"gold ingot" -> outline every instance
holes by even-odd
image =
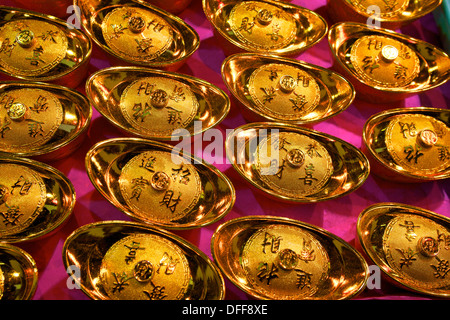
[[[121,64],[139,65],[143,66],[169,70],[177,70],[184,61],[198,49],[200,43],[198,35],[195,30],[178,17],[155,6],[142,2],[124,0],[104,2],[95,2],[87,0],[75,0],[74,4],[81,8],[81,21],[86,31],[99,46],[113,57],[114,63]]]
[[[22,157],[29,157],[41,161],[49,160],[53,161],[67,156],[81,144],[87,132],[92,116],[92,109],[87,98],[78,92],[69,88],[56,85],[33,82],[2,82],[0,86],[0,138],[0,152],[16,155]]]
[[[196,247],[179,236],[151,226],[130,222],[120,221],[96,222],[85,226],[74,231],[65,241],[63,249],[63,260],[66,267],[75,266],[80,269],[80,279],[75,279],[85,294],[92,299],[98,300],[224,300],[225,290],[224,281],[219,271],[208,257]],[[86,243],[92,244],[87,247]]]
[[[222,65],[222,78],[235,99],[246,108],[241,109],[245,117],[252,121],[276,121],[294,124],[313,124],[327,119],[345,110],[353,101],[355,94],[352,84],[335,72],[310,64],[292,59],[252,53],[234,54],[226,58]]]
[[[367,257],[380,267],[391,283],[402,288],[423,294],[438,297],[450,297],[450,292],[449,288],[450,280],[448,276],[450,256],[450,222],[449,218],[421,208],[397,203],[379,203],[366,208],[359,216],[357,226],[358,240]]]
[[[223,42],[225,50],[229,53],[235,53],[239,51],[247,51],[261,53],[269,53],[279,55],[295,55],[304,51],[317,43],[325,36],[328,27],[326,21],[317,13],[295,5],[276,1],[259,1],[215,0],[203,0],[203,10],[208,19]]]
[[[35,261],[32,256],[22,249],[21,248],[0,242],[0,300],[31,300],[35,293],[38,281],[38,269]]]
[[[401,100],[411,95],[420,93],[437,87],[445,83],[449,79],[448,74],[450,67],[450,60],[448,54],[429,43],[403,35],[387,29],[371,28],[364,24],[345,22],[336,24],[330,28],[328,39],[335,61],[333,68],[349,80],[356,89],[357,97],[372,102],[381,103]]]
[[[442,2],[442,0],[425,0],[421,1],[405,0],[392,1],[378,0],[369,1],[351,0],[327,0],[327,11],[330,17],[336,22],[340,22],[349,21],[361,23],[373,23],[378,22],[382,28],[395,30],[407,25],[435,10]]]
[[[207,130],[220,123],[229,112],[230,104],[228,96],[219,88],[203,80],[175,73],[156,70],[151,70],[140,67],[113,67],[98,71],[91,76],[86,83],[86,93],[93,106],[106,118],[119,128],[129,134],[145,138],[170,141],[174,132],[178,129],[186,130],[191,135],[199,134],[195,121],[201,121],[201,131]]]
[[[86,156],[86,164],[87,172],[91,181],[99,192],[109,201],[128,216],[140,222],[154,225],[168,229],[188,229],[201,227],[216,222],[225,216],[233,207],[235,199],[235,191],[233,186],[226,176],[212,166],[207,164],[201,159],[196,158],[169,145],[153,141],[135,138],[118,138],[104,141],[97,144],[90,149]]]
[[[90,39],[83,31],[73,28],[69,28],[66,22],[55,17],[22,9],[0,6],[0,70],[4,75],[4,79],[18,79],[49,82],[74,88],[81,82],[86,74],[92,48]]]
[[[0,177],[0,214],[2,218],[0,222],[0,242],[16,243],[32,240],[50,234],[64,223],[73,211],[76,197],[74,187],[65,175],[56,169],[43,163],[32,160],[10,156],[0,156],[0,169],[2,173]]]
[[[450,127],[449,120],[450,112],[444,109],[419,107],[411,109],[393,109],[375,114],[366,121],[363,134],[363,150],[370,160],[373,172],[386,179],[404,182],[422,182],[450,178]]]
[[[225,276],[235,285],[246,293],[258,299],[273,300],[338,300],[349,299],[359,294],[365,287],[369,272],[367,264],[361,255],[342,239],[318,227],[291,219],[266,216],[249,216],[230,220],[219,226],[212,238],[211,249],[214,260]]]
[[[335,137],[326,134],[292,125],[277,123],[252,123],[236,128],[235,132],[229,135],[226,142],[226,151],[228,159],[239,174],[259,191],[276,199],[304,203],[323,201],[343,196],[355,190],[363,184],[369,174],[369,163],[365,156],[355,147]]]

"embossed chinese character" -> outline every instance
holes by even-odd
[[[40,57],[42,53],[43,55],[44,49],[42,46],[38,46],[40,47],[36,47],[33,51],[33,54],[31,58],[26,58],[26,60],[30,60],[30,64],[34,66],[39,66],[39,63],[45,63],[45,61],[43,61]]]
[[[372,49],[371,46],[373,46],[373,49],[377,50],[380,50],[382,47],[383,46],[383,42],[377,39],[373,40],[375,39],[370,39],[368,45],[368,50],[370,50]]]
[[[181,197],[181,193],[179,191],[179,194],[177,198],[174,198],[174,192],[173,190],[169,190],[164,194],[163,199],[160,203],[161,206],[165,205],[172,213],[175,212],[177,206],[181,200],[180,197]]]
[[[449,250],[450,248],[450,234],[440,233],[438,229],[437,232],[437,240],[439,243],[443,242],[444,244],[444,249]]]
[[[19,195],[24,196],[22,195],[27,195],[33,184],[33,183],[28,180],[21,175],[18,180],[17,180],[13,186],[11,186],[12,190],[11,189],[11,194],[14,194],[14,192],[17,188],[19,191]]]
[[[273,253],[277,253],[280,247],[280,242],[281,244],[282,237],[278,237],[271,234],[267,232],[265,232],[265,236],[264,240],[262,244],[263,248],[263,253],[266,253],[266,246],[269,246],[270,248],[270,252]]]
[[[186,185],[188,184],[190,180],[189,177],[191,174],[191,173],[187,167],[185,170],[183,165],[181,165],[180,168],[172,168],[173,173],[172,176],[173,181],[177,181],[178,178],[178,182]]]
[[[416,228],[420,228],[420,226],[416,226],[413,221],[409,221],[407,220],[403,223],[405,224],[398,224],[402,227],[406,227],[406,231],[405,236],[408,241],[411,241],[415,239],[417,235],[416,234],[414,229]]]
[[[275,173],[275,177],[276,175],[280,180],[282,177],[282,175],[284,170],[286,166],[285,165],[285,161],[283,158],[281,166],[279,166],[277,172]]]
[[[29,136],[34,138],[38,135],[43,136],[44,131],[42,125],[45,122],[41,122],[30,119],[27,119],[28,123],[28,130]]]
[[[147,82],[141,82],[139,87],[138,90],[137,94],[140,95],[142,90],[145,95],[149,95],[152,94],[153,90],[155,89],[155,85]]]
[[[112,39],[117,39],[121,37],[124,33],[124,30],[128,29],[127,27],[123,26],[120,24],[112,24],[111,27],[112,27],[112,31],[113,35],[112,34]]]
[[[152,25],[153,27],[153,31],[156,32],[161,32],[165,27],[165,25],[160,23],[155,19],[154,19],[148,23],[147,27],[149,30]]]
[[[48,108],[47,98],[45,96],[39,95],[39,96],[36,101],[31,107],[30,105],[30,110],[35,111],[33,112],[39,113],[47,110]]]
[[[314,171],[315,173],[315,168],[313,164],[311,162],[309,165],[305,167],[305,177],[298,178],[300,179],[298,180],[303,180],[305,185],[309,185],[310,186],[315,181],[317,181],[317,178],[313,177]]]
[[[147,291],[143,291],[147,296],[149,299],[150,300],[163,300],[163,299],[168,296],[165,293],[165,287],[163,286],[155,286],[151,292]]]
[[[148,156],[150,157],[144,156],[142,160],[141,159],[141,164],[138,166],[145,169],[153,173],[155,172],[154,168],[154,164],[156,160],[157,159],[153,156]]]
[[[147,38],[145,38],[138,40],[139,39],[135,39],[135,40],[137,44],[137,51],[140,53],[147,53],[148,49],[149,49],[152,47],[153,47],[151,38],[145,39]]]
[[[176,109],[171,107],[167,107],[168,111],[168,123],[171,124],[180,124],[182,123],[182,119],[181,117],[182,111]]]
[[[290,98],[289,101],[293,104],[292,108],[296,111],[302,111],[304,107],[308,102],[306,99],[306,96],[301,94],[298,94],[295,92],[292,93],[295,95],[295,98]]]
[[[406,249],[408,250],[402,249],[396,249],[401,253],[402,257],[401,259],[400,257],[400,267],[401,269],[404,265],[405,266],[409,267],[413,262],[417,260],[415,257],[417,254],[417,252],[415,252],[410,248]]]
[[[131,245],[124,245],[129,251],[127,255],[125,257],[125,261],[127,265],[131,262],[133,262],[136,258],[137,250],[145,250],[145,248],[141,247],[139,242],[132,241]]]
[[[308,156],[312,158],[317,157],[321,158],[322,157],[318,151],[317,150],[317,144],[315,143],[313,144],[309,144],[307,148],[306,147],[306,152]]]
[[[272,68],[273,69],[266,70],[264,71],[269,72],[269,76],[268,76],[271,81],[273,81],[277,79],[278,77],[278,72],[282,70],[278,69]]]
[[[416,128],[415,123],[407,123],[399,122],[400,130],[403,135],[404,138],[407,139],[407,135],[409,134],[409,136],[413,137],[417,135],[417,131]]]
[[[264,105],[266,102],[270,102],[269,103],[275,98],[276,94],[276,89],[273,87],[269,87],[271,88],[259,88],[264,92],[263,103]]]
[[[174,273],[176,266],[179,262],[179,260],[177,259],[173,259],[166,251],[163,255],[163,256],[159,263],[158,268],[156,272],[159,273],[161,268],[164,267],[165,267],[165,273],[166,275],[170,275]]]
[[[394,78],[397,79],[406,79],[407,75],[407,72],[408,68],[400,64],[396,64],[394,72]]]
[[[50,30],[44,33],[40,36],[38,37],[45,41],[52,41],[53,43],[57,43],[57,40],[56,42],[55,38],[59,33],[58,31],[54,31]]]
[[[302,83],[303,87],[309,87],[310,79],[310,78],[304,75],[302,75],[299,73],[298,72],[297,79],[297,83]]]
[[[410,163],[413,159],[415,164],[419,163],[418,162],[418,158],[419,158],[424,155],[422,152],[420,152],[422,149],[423,148],[416,144],[414,148],[412,145],[411,145],[404,147],[404,153],[408,155],[406,155],[406,160]]]
[[[120,277],[115,273],[113,273],[115,280],[113,283],[112,292],[115,293],[116,291],[120,292],[126,288],[124,287],[129,285],[127,282],[133,277],[127,277],[127,275],[124,271],[123,273]]]
[[[279,24],[273,24],[272,27],[272,33],[266,34],[266,35],[270,36],[270,39],[276,42],[277,41],[280,39],[284,38],[283,36],[279,34],[280,29],[281,31],[281,26],[280,28]]]
[[[135,104],[132,109],[134,111],[133,116],[136,121],[141,120],[139,121],[144,122],[145,118],[150,115],[151,115],[151,105],[149,105],[146,101],[144,105],[141,104],[143,103],[135,103]]]
[[[448,147],[444,145],[436,144],[436,145],[438,149],[438,160],[441,161],[445,161],[449,159],[450,159],[450,151]]]
[[[143,190],[150,184],[148,180],[143,178],[144,177],[139,177],[141,178],[136,178],[132,179],[131,184],[132,182],[132,194],[131,199],[135,198],[138,202],[141,195]]]
[[[260,264],[257,269],[258,271],[257,275],[258,279],[262,282],[267,280],[267,285],[270,285],[270,281],[275,278],[279,277],[277,273],[278,271],[278,267],[273,263],[272,262],[270,269],[268,263],[260,263]]]
[[[444,279],[446,276],[450,271],[450,265],[448,260],[440,259],[437,256],[435,257],[438,262],[438,264],[436,265],[429,265],[435,270],[434,274],[435,278],[440,279]]]
[[[255,24],[255,19],[257,18],[253,18],[253,19],[251,22],[249,17],[244,17],[241,22],[241,24],[239,28],[238,27],[238,31],[244,31],[248,33],[248,34],[252,34],[252,30]]]
[[[12,225],[16,225],[19,223],[19,219],[23,214],[20,213],[20,210],[18,206],[9,206],[6,204],[5,204],[7,208],[6,212],[0,212],[4,219],[3,222],[6,225],[4,226]]]
[[[10,125],[11,125],[11,121],[6,117],[5,117],[2,124],[0,126],[0,137],[3,138],[4,138],[5,133],[10,130],[11,130]]]
[[[305,288],[310,288],[311,286],[312,278],[312,274],[305,271],[299,269],[295,269],[297,277],[296,284],[297,288],[301,290]]]
[[[5,38],[0,47],[0,53],[2,53],[8,56],[9,57],[11,57],[12,52],[15,47],[16,43],[16,41],[11,42],[9,38]]]
[[[364,63],[362,69],[363,67],[363,70],[371,74],[373,73],[373,70],[379,68],[380,66],[377,59],[370,56],[365,56],[363,60],[362,60]],[[370,71],[367,71],[368,70]]]
[[[185,94],[182,87],[178,87],[176,84],[175,87],[173,91],[171,96],[169,98],[174,101],[177,102],[183,101],[186,99]]]
[[[306,241],[304,238],[303,240],[303,246],[301,251],[299,255],[298,254],[299,259],[306,262],[315,260],[315,256],[313,247],[312,246],[312,241]]]

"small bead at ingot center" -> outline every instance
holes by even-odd
[[[263,9],[259,11],[256,17],[258,22],[263,25],[267,25],[270,24],[273,18],[273,16],[272,12],[267,9]]]
[[[142,282],[146,282],[151,280],[153,276],[153,267],[152,263],[146,260],[143,260],[138,262],[135,266],[134,271],[134,276],[137,281]]]
[[[27,107],[24,104],[20,103],[13,103],[7,112],[8,115],[11,120],[16,121],[20,121],[24,118],[27,111]]]
[[[298,167],[302,166],[305,160],[305,157],[303,153],[300,149],[291,149],[287,154],[286,159],[289,164],[293,167],[299,168]]]
[[[128,21],[128,26],[130,30],[134,33],[140,33],[145,29],[146,25],[146,23],[143,17],[141,16],[132,16]]]
[[[418,249],[420,253],[427,257],[432,257],[436,256],[439,252],[439,242],[435,239],[431,237],[424,237],[419,240],[418,245]]]
[[[419,139],[422,144],[426,147],[431,147],[435,145],[438,139],[437,135],[433,130],[425,129],[427,130],[422,130],[419,135]]]
[[[391,45],[387,45],[383,47],[381,53],[383,60],[387,62],[392,62],[398,57],[399,53],[398,49],[395,47]]]
[[[34,39],[34,33],[30,30],[21,30],[17,35],[15,40],[21,47],[26,48],[31,47],[33,43]]]
[[[164,172],[156,172],[152,177],[151,181],[151,185],[154,189],[159,191],[166,190],[168,187],[170,183],[170,177]]]
[[[281,77],[279,81],[280,90],[286,93],[291,93],[296,88],[297,84],[297,80],[293,77],[289,75],[285,75]]]

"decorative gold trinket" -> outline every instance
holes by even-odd
[[[357,226],[359,241],[364,251],[371,260],[380,267],[393,283],[403,288],[425,294],[440,297],[450,297],[449,287],[450,281],[448,276],[450,256],[450,222],[448,218],[427,210],[412,206],[395,203],[381,203],[366,208],[360,215]]]
[[[328,27],[326,21],[313,11],[295,5],[274,1],[263,1],[211,0],[203,0],[203,9],[208,19],[220,36],[224,38],[227,43],[231,45],[227,50],[231,52],[241,50],[262,53],[271,53],[279,55],[293,55],[298,54],[317,43],[325,36]]]
[[[136,67],[114,67],[98,71],[89,78],[86,84],[87,96],[96,109],[112,123],[128,133],[145,138],[160,140],[171,140],[174,131],[178,129],[186,130],[191,135],[199,133],[195,121],[201,121],[201,131],[207,130],[221,122],[229,112],[230,104],[228,96],[219,88],[205,81],[180,74]]]
[[[2,173],[0,177],[0,214],[2,218],[0,222],[0,242],[21,242],[37,238],[48,234],[60,226],[68,217],[71,213],[75,204],[75,190],[70,181],[59,171],[43,163],[23,158],[1,156],[0,161],[0,169]]]
[[[336,61],[334,67],[352,82],[357,92],[357,97],[374,102],[379,103],[404,99],[409,95],[416,94],[440,86],[448,80],[448,74],[450,66],[450,59],[444,51],[428,43],[385,29],[372,29],[363,24],[345,22],[337,24],[330,28],[328,40]]]
[[[422,1],[404,0],[393,1],[381,0],[366,1],[356,0],[327,0],[327,10],[332,19],[337,22],[350,21],[361,23],[368,23],[368,21],[378,21],[382,27],[394,30],[411,23],[436,9],[442,2],[442,0],[426,0]]]
[[[355,94],[353,87],[348,81],[339,75],[326,69],[292,59],[259,54],[244,53],[230,56],[222,63],[222,76],[225,83],[236,99],[252,112],[245,116],[251,120],[276,121],[295,124],[310,124],[327,119],[345,110],[353,101]]]
[[[355,147],[339,139],[326,134],[292,125],[277,123],[251,123],[237,128],[234,133],[228,136],[226,143],[227,156],[235,169],[249,182],[259,190],[278,199],[305,203],[323,201],[346,195],[356,189],[363,184],[369,173],[369,163],[365,156]]]
[[[137,223],[113,221],[90,224],[79,228],[68,237],[63,247],[63,259],[66,266],[75,266],[79,268],[80,274],[79,284],[84,293],[92,299],[113,300],[220,300],[224,298],[225,290],[224,281],[219,271],[208,257],[197,248],[180,237],[166,231]]]
[[[342,239],[320,228],[291,219],[277,217],[257,216],[250,216],[230,220],[220,226],[213,235],[211,247],[214,260],[224,274],[232,283],[245,292],[259,299],[288,300],[311,299],[332,300],[349,299],[355,296],[364,289],[368,274],[368,267],[365,261],[359,253]]]
[[[21,9],[0,6],[0,71],[4,73],[6,79],[15,78],[38,81],[46,81],[71,87],[76,87],[84,78],[92,50],[90,39],[80,30],[68,28],[67,22],[54,17]]]
[[[49,84],[30,82],[2,82],[0,86],[0,121],[0,152],[12,154],[23,157],[32,157],[41,161],[49,160],[53,161],[66,156],[78,147],[86,134],[92,115],[92,110],[88,100],[82,95],[76,91],[65,87]]]
[[[450,127],[449,123],[450,111],[443,109],[421,107],[408,109],[394,109],[376,114],[368,119],[364,127],[363,137],[364,143],[364,151],[371,161],[373,172],[385,178],[406,182],[420,182],[450,178]]]
[[[37,288],[38,276],[38,271],[35,260],[25,251],[17,247],[0,242],[0,300],[31,300]]]
[[[184,229],[200,227],[217,221],[229,212],[234,205],[235,197],[234,187],[225,175],[212,166],[171,146],[153,141],[134,138],[124,138],[107,140],[94,145],[86,156],[86,166],[89,177],[94,185],[101,194],[119,209],[131,217],[141,222],[153,224],[168,229]]]
[[[98,45],[115,58],[119,59],[121,63],[125,62],[130,64],[175,70],[193,53],[199,48],[199,37],[195,30],[178,17],[149,4],[142,2],[125,0],[94,3],[88,0],[74,0],[75,5],[80,6],[82,15],[82,23],[87,32]]]

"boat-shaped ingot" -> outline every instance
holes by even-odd
[[[162,9],[171,13],[176,14],[180,13],[186,9],[188,7],[192,0],[174,0],[170,1],[162,0],[144,0],[147,2]]]
[[[292,4],[279,1],[263,1],[259,0],[249,1],[227,0],[203,0],[203,9],[206,16],[212,25],[227,54],[245,51],[290,56],[296,55],[315,45],[326,35],[328,26],[325,20],[315,12]]]
[[[22,9],[0,6],[0,66],[1,78],[8,80],[18,79],[49,82],[74,88],[78,86],[86,75],[92,49],[92,43],[88,36],[81,30],[74,28],[70,28],[67,22],[55,17]]]
[[[228,114],[230,107],[230,102],[226,93],[217,87],[201,79],[166,71],[155,70],[139,67],[113,67],[98,71],[89,78],[86,84],[86,93],[93,106],[106,118],[119,128],[129,134],[149,139],[170,141],[177,129],[192,135],[199,133],[219,124]],[[195,124],[201,122],[201,127]]]
[[[214,260],[225,276],[235,285],[248,294],[259,299],[274,300],[338,300],[349,299],[359,294],[365,287],[368,274],[368,266],[361,254],[342,239],[321,228],[295,220],[285,218],[264,216],[249,216],[230,220],[219,226],[212,238],[211,249]]]
[[[3,243],[2,244],[0,239],[0,300],[31,300],[33,297],[37,287],[38,279],[38,270],[35,261],[32,256],[22,249],[18,247]]]
[[[371,28],[364,24],[346,22],[333,25],[330,29],[328,39],[335,61],[334,68],[345,77],[353,83],[357,93],[357,98],[361,98],[372,102],[379,103],[401,100],[413,94],[417,94],[444,84],[449,79],[450,71],[450,59],[447,53],[429,43],[387,29]]]
[[[360,215],[357,223],[357,227],[359,243],[367,256],[383,271],[389,281],[402,288],[414,291],[423,294],[439,297],[450,297],[450,280],[448,276],[450,256],[450,219],[446,217],[424,209],[408,205],[396,203],[379,203],[366,208]]]
[[[222,65],[222,77],[229,90],[240,104],[244,105],[248,111],[245,117],[252,121],[277,121],[286,123],[306,125],[316,123],[327,119],[345,110],[353,101],[355,94],[352,84],[336,73],[324,68],[296,60],[268,55],[247,53],[233,55],[226,58]]]
[[[96,188],[103,196],[124,213],[139,222],[152,224],[167,229],[187,229],[200,227],[217,221],[227,214],[234,205],[235,197],[235,190],[228,178],[217,169],[200,159],[188,154],[184,150],[175,148],[169,145],[153,141],[135,138],[118,138],[103,141],[92,147],[86,156],[86,166],[89,177]]]
[[[251,123],[237,128],[226,140],[226,151],[228,159],[239,174],[259,191],[276,199],[304,203],[323,201],[343,196],[354,191],[364,183],[369,174],[369,163],[366,157],[357,148],[342,140],[327,134],[293,125],[278,123]]]
[[[112,64],[139,65],[149,67],[175,71],[198,49],[200,43],[199,36],[194,29],[177,16],[142,1],[125,0],[111,1],[104,1],[76,0],[73,2],[81,8],[81,18],[82,24],[86,31],[97,44],[110,55]]]
[[[67,239],[63,248],[63,260],[66,267],[75,267],[79,272],[80,277],[76,280],[85,294],[92,299],[100,300],[224,300],[225,290],[224,280],[218,269],[207,256],[191,243],[176,235],[161,229],[137,223],[121,221],[108,221],[95,223],[84,226],[74,231]]]
[[[54,161],[67,156],[78,148],[84,139],[91,121],[92,109],[87,98],[75,90],[62,86],[37,82],[1,82],[0,87],[0,153],[7,153],[22,157],[31,157],[36,160],[43,161]]]
[[[372,172],[387,179],[402,182],[422,182],[450,178],[450,111],[443,109],[419,107],[418,108],[394,109],[378,113],[369,118],[364,126],[363,137],[363,150],[371,163]]]
[[[442,0],[426,0],[422,1],[406,0],[393,1],[379,0],[370,1],[350,0],[327,0],[327,11],[330,17],[336,22],[352,21],[365,24],[378,22],[380,27],[394,30],[407,25],[433,11],[442,3]]]
[[[16,243],[31,240],[48,235],[61,226],[72,213],[76,199],[75,191],[71,182],[63,173],[48,165],[37,161],[24,158],[0,156],[0,200],[0,214],[2,218],[0,222],[0,242]]]

